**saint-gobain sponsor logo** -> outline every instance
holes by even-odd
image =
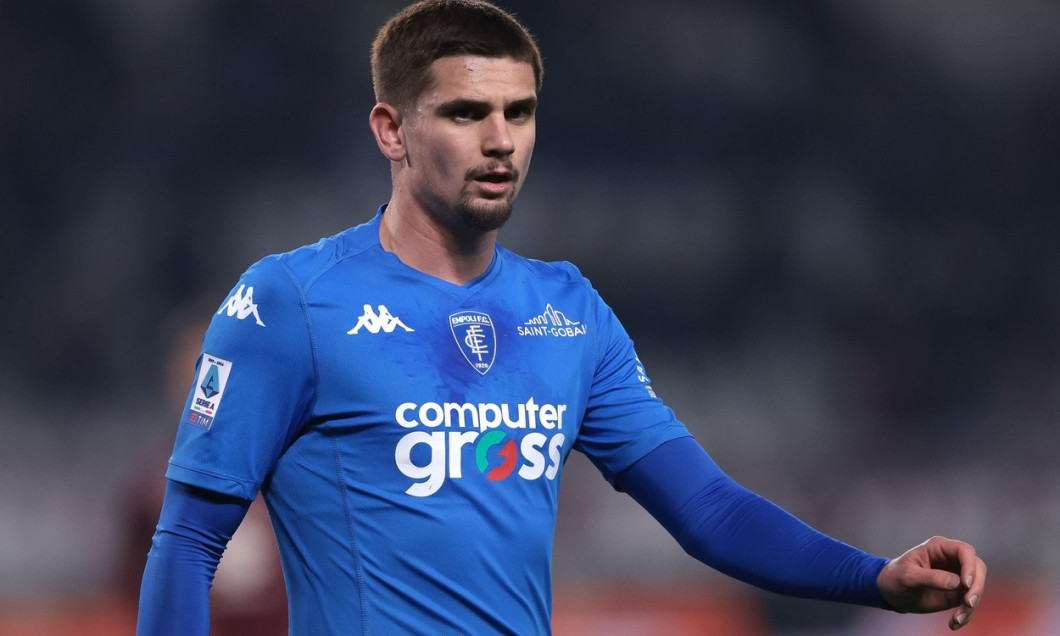
[[[402,474],[416,481],[404,492],[415,497],[427,497],[437,492],[447,479],[462,479],[466,465],[472,462],[475,469],[491,481],[502,481],[514,475],[527,480],[545,479],[554,480],[560,468],[565,435],[561,432],[567,408],[565,404],[538,404],[533,397],[518,405],[486,403],[403,403],[395,410],[395,421],[405,429],[450,429],[446,430],[413,430],[400,439],[395,450],[395,462]],[[514,430],[531,430],[519,440],[503,428]]]
[[[582,322],[571,320],[562,312],[557,310],[550,304],[546,304],[545,310],[542,314],[533,317],[517,327],[517,335],[536,337],[540,336],[565,337],[572,337],[581,336],[587,334],[587,328]]]

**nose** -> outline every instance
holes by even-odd
[[[514,152],[514,141],[511,134],[509,123],[503,114],[499,113],[483,119],[483,127],[482,150],[485,156],[508,156]]]

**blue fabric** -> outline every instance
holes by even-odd
[[[225,547],[246,513],[252,502],[169,481],[158,525],[154,534],[142,583],[137,629],[137,636],[183,636],[208,633],[210,621],[209,610],[209,593],[214,575]]]
[[[690,555],[724,573],[761,588],[788,595],[884,608],[888,608],[879,593],[875,579],[888,560],[868,554],[818,532],[770,502],[739,485],[724,473],[692,437],[665,442],[618,476],[617,486],[627,492],[658,520]]]
[[[609,481],[658,445],[689,432],[654,393],[631,340],[610,309],[574,265],[525,259],[498,245],[488,271],[461,286],[409,268],[378,242],[382,209],[371,221],[292,252],[266,257],[247,270],[218,309],[207,332],[167,474],[173,480],[250,500],[260,489],[270,510],[285,571],[293,634],[511,633],[542,634],[550,632],[552,547],[563,464],[572,450],[584,453]]]

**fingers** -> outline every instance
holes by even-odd
[[[931,568],[953,572],[959,575],[958,583],[966,588],[966,596],[981,593],[985,584],[986,566],[982,559],[978,557],[973,546],[965,542],[936,536],[928,540],[924,545],[927,549]],[[945,589],[953,589],[944,585],[939,585]]]
[[[972,597],[981,597],[986,581],[986,564],[976,553],[975,549],[970,545],[961,541],[945,540],[947,544],[943,547],[943,552],[948,552],[956,557],[960,576],[960,583],[965,589],[964,599],[967,604]]]
[[[880,573],[877,582],[881,595],[891,607],[902,612],[925,613],[946,610],[959,606],[962,602],[964,594],[959,575],[946,570],[932,569],[928,560],[919,558],[920,550],[914,549],[888,564]]]
[[[954,629],[961,627],[970,620],[974,611],[978,606],[985,588],[986,578],[986,565],[982,559],[973,555],[972,561],[967,570],[962,568],[963,583],[968,588],[961,606],[955,613],[953,620],[958,624]]]
[[[969,622],[982,597],[986,580],[986,565],[970,544],[941,537],[934,537],[905,553],[882,570],[878,578],[878,585],[882,596],[891,606],[899,611],[919,613],[952,610],[949,626],[952,630],[960,629]]]
[[[933,569],[917,569],[909,572],[906,584],[910,587],[917,587],[932,588],[944,591],[949,591],[958,589],[962,584],[961,578],[957,574],[945,570]]]
[[[960,551],[961,575],[962,582],[967,589],[966,598],[981,595],[985,587],[987,568],[985,562],[976,553],[973,547],[964,543],[964,549]]]
[[[965,596],[965,601],[961,604],[951,617],[949,626],[951,630],[956,630],[961,628],[969,622],[975,609],[979,603],[980,596],[976,594]]]
[[[952,615],[950,622],[951,630],[959,629],[969,622],[974,611],[978,606],[985,588],[986,578],[986,566],[984,561],[978,556],[970,545],[960,542],[956,542],[956,551],[960,566],[961,585],[966,589],[962,602]]]

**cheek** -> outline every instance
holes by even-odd
[[[534,135],[530,135],[528,139],[521,145],[522,150],[521,155],[521,162],[524,168],[529,166],[534,149],[535,143],[535,139]]]
[[[536,140],[536,127],[533,122],[517,129],[515,143],[517,148],[523,148],[527,155],[531,154],[534,148]]]
[[[461,167],[464,163],[462,151],[459,145],[446,138],[433,139],[425,148],[424,158],[428,164],[425,168],[428,173],[433,175],[435,179],[446,180],[463,175],[464,171]]]

